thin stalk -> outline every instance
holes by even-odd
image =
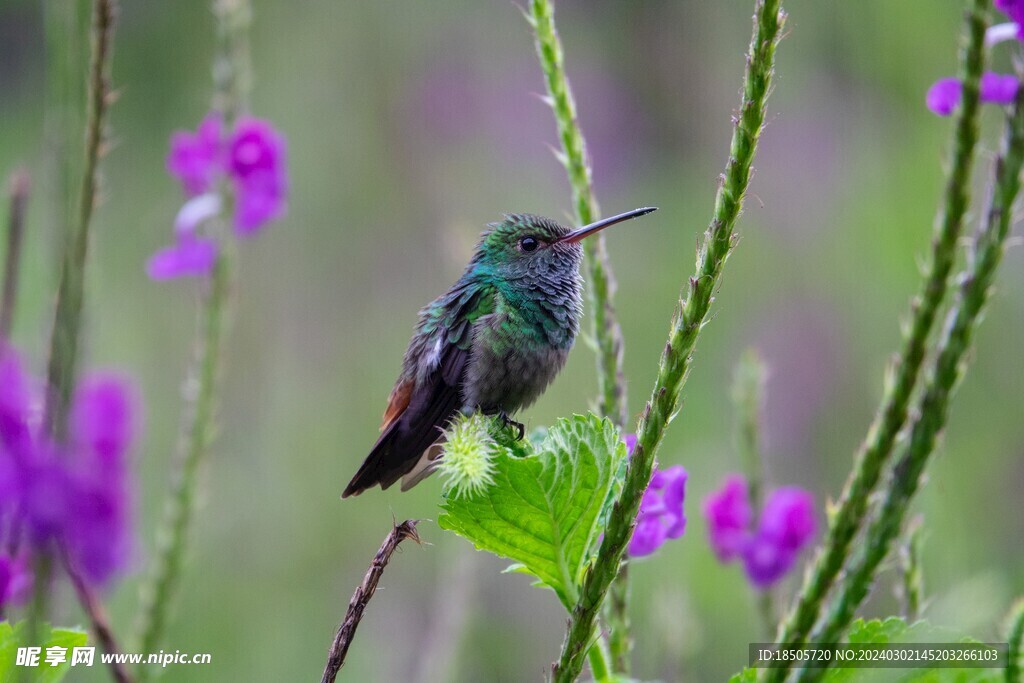
[[[200,470],[214,438],[226,314],[230,292],[231,273],[230,258],[224,252],[219,257],[208,284],[199,331],[196,356],[185,384],[183,427],[179,437],[171,490],[165,503],[164,515],[159,532],[157,552],[152,573],[142,589],[140,625],[140,649],[144,652],[155,652],[160,648],[169,619],[171,606],[175,596],[185,558],[187,542],[196,504],[196,489]],[[141,679],[147,679],[146,668],[138,671]]]
[[[116,654],[121,651],[119,647],[104,608],[99,598],[73,565],[66,553],[61,553],[64,567],[76,592],[79,601],[89,619],[93,632],[104,651],[109,654]],[[110,668],[111,676],[119,683],[133,683],[134,679],[130,674],[124,664],[111,657],[108,663]]]
[[[548,93],[547,101],[554,113],[562,150],[556,155],[568,173],[577,225],[586,225],[597,219],[600,213],[593,189],[592,172],[584,136],[578,122],[575,101],[565,70],[563,49],[554,21],[554,7],[551,0],[532,0],[527,18],[535,32],[535,43]],[[601,416],[608,417],[623,431],[628,420],[628,406],[623,365],[623,336],[613,302],[615,282],[603,234],[583,242],[587,276],[589,307],[593,313],[590,331],[597,344],[598,409]],[[628,608],[629,590],[627,561],[623,558],[617,578],[611,588],[613,598],[609,602],[605,617],[610,630],[610,648],[616,673],[629,674],[632,643]]]
[[[960,77],[963,84],[961,104],[955,126],[953,159],[947,175],[945,195],[937,220],[929,268],[921,292],[911,303],[911,321],[900,353],[892,367],[880,407],[855,460],[855,464],[840,496],[827,538],[818,554],[788,615],[780,627],[777,643],[796,646],[804,643],[821,609],[822,604],[848,556],[851,544],[862,524],[870,495],[877,485],[883,467],[890,459],[895,441],[907,418],[907,410],[925,356],[929,335],[948,287],[947,282],[956,259],[957,247],[969,201],[971,170],[978,138],[979,84],[985,61],[984,37],[989,21],[990,0],[973,0],[965,18],[965,41],[960,53]],[[765,669],[765,680],[776,682],[784,680],[786,668]]]
[[[417,543],[421,542],[416,529],[417,520],[407,520],[392,528],[377,552],[361,583],[356,589],[351,598],[345,616],[336,633],[328,654],[328,659],[322,678],[322,683],[333,683],[344,663],[348,651],[364,612],[375,592],[386,566],[402,541],[410,539]]]
[[[565,70],[563,49],[554,22],[554,7],[551,0],[532,0],[527,20],[534,29],[536,48],[545,79],[548,95],[546,100],[554,112],[562,151],[556,155],[566,169],[571,187],[576,220],[579,225],[586,225],[598,219],[600,211],[593,192],[592,173],[585,140],[578,122],[575,101]],[[622,367],[623,341],[613,302],[615,283],[603,235],[599,234],[583,242],[589,287],[589,302],[593,315],[592,332],[598,347],[597,367],[599,390],[599,413],[608,417],[621,429],[628,420],[625,380]]]
[[[47,376],[49,391],[46,398],[43,425],[56,440],[63,440],[67,411],[74,384],[78,352],[78,341],[84,295],[84,277],[92,215],[96,200],[98,168],[111,93],[109,74],[114,22],[117,9],[115,0],[95,0],[91,36],[92,44],[86,116],[85,152],[77,218],[71,229],[63,258],[54,322],[51,337]]]
[[[900,576],[899,592],[903,605],[903,617],[909,624],[920,618],[924,597],[924,582],[922,564],[923,525],[920,519],[911,521],[904,535],[904,541],[900,551]]]
[[[732,395],[736,416],[736,444],[747,480],[748,495],[753,509],[758,510],[762,508],[764,484],[764,469],[761,452],[760,417],[763,404],[764,385],[766,381],[767,371],[763,361],[755,349],[748,349],[741,357],[735,372]]]
[[[736,368],[732,393],[736,414],[736,442],[747,481],[749,497],[753,510],[763,510],[763,492],[765,488],[764,468],[761,451],[760,418],[767,372],[764,364],[756,350],[751,348],[744,352]],[[768,638],[774,637],[776,622],[773,591],[770,587],[755,591],[754,595],[764,635]]]
[[[63,440],[66,429],[68,407],[75,381],[82,307],[84,296],[84,276],[92,214],[96,197],[98,168],[110,94],[109,76],[114,25],[117,8],[115,0],[94,0],[91,29],[91,56],[88,74],[89,92],[86,103],[85,149],[77,218],[68,235],[62,262],[57,302],[50,342],[46,393],[42,426],[57,441]],[[52,559],[46,551],[39,553],[34,563],[34,592],[28,615],[28,642],[33,642],[48,610],[48,593],[53,566]]]
[[[6,233],[6,249],[3,282],[0,292],[0,343],[10,339],[17,299],[17,291],[21,259],[25,217],[30,189],[30,180],[27,172],[23,170],[12,174],[9,184],[9,209]]]
[[[1005,683],[1020,683],[1024,678],[1022,674],[1022,664],[1024,664],[1024,622],[1024,599],[1017,601],[1009,615],[1007,632],[1008,652],[1008,658],[1005,670]]]
[[[960,275],[957,296],[950,310],[929,371],[906,444],[894,465],[883,503],[874,511],[859,553],[845,569],[846,576],[827,612],[810,637],[815,642],[836,642],[847,627],[871,587],[876,571],[900,532],[904,518],[935,447],[937,438],[946,423],[950,398],[966,371],[965,358],[991,291],[1005,248],[1012,221],[1012,206],[1020,188],[1020,176],[1024,161],[1024,94],[1022,90],[1007,120],[1002,150],[995,163],[993,187],[982,225],[971,246],[968,264]],[[820,680],[827,669],[801,670],[800,681]]]
[[[162,643],[179,582],[196,505],[196,491],[202,465],[206,461],[215,436],[220,385],[233,279],[232,256],[226,234],[234,201],[229,185],[222,182],[221,195],[223,208],[219,228],[222,236],[218,258],[205,290],[196,339],[196,354],[185,385],[182,427],[179,436],[171,486],[165,504],[163,520],[158,531],[156,555],[149,578],[143,585],[139,619],[140,647],[143,652],[157,651]],[[217,40],[213,69],[214,90],[213,107],[220,112],[228,131],[246,110],[251,81],[248,42],[251,14],[249,0],[213,0]],[[137,675],[144,680],[150,675],[147,668],[140,668]]]
[[[84,103],[87,96],[85,80],[81,76],[82,65],[88,57],[88,38],[91,14],[91,0],[44,0],[42,4],[44,15],[46,89],[44,113],[45,163],[45,178],[47,217],[53,234],[67,237],[74,219],[76,198],[73,185],[80,172],[77,152],[84,121]]]
[[[592,642],[597,614],[617,571],[636,518],[642,496],[650,480],[655,454],[669,422],[678,410],[680,394],[701,329],[705,323],[714,293],[720,283],[725,262],[735,243],[734,229],[749,182],[751,167],[765,118],[765,107],[773,75],[775,51],[785,18],[779,0],[756,0],[753,34],[744,79],[742,102],[735,120],[728,162],[716,198],[712,219],[698,250],[695,273],[673,319],[670,334],[662,355],[656,383],[638,424],[638,441],[628,465],[622,493],[613,506],[597,557],[585,575],[579,600],[571,613],[569,626],[560,658],[554,669],[554,680],[560,683],[572,682],[580,675],[583,655]]]

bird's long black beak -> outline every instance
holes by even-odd
[[[565,235],[556,241],[559,243],[566,243],[570,244],[575,243],[612,225],[648,214],[657,210],[657,207],[643,207],[626,212],[597,221],[583,227],[577,229]]]

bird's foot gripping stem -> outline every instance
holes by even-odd
[[[517,432],[517,440],[522,440],[525,435],[525,427],[523,423],[513,420],[506,411],[502,410],[497,413],[497,417],[502,421],[504,427],[513,427]]]

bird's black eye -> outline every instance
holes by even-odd
[[[540,241],[531,236],[525,236],[519,242],[519,248],[522,252],[529,253],[535,251],[540,245]]]

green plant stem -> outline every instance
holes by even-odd
[[[78,352],[78,341],[84,295],[84,279],[91,221],[96,199],[98,168],[110,95],[109,66],[116,9],[115,0],[96,0],[93,11],[91,60],[89,71],[89,92],[86,105],[86,123],[85,152],[77,218],[70,231],[63,257],[54,322],[52,330],[47,376],[49,390],[44,410],[43,426],[56,440],[63,440],[67,411],[74,384]]]
[[[21,170],[12,174],[9,184],[9,208],[6,235],[6,249],[2,288],[0,288],[0,344],[10,339],[17,299],[17,290],[20,267],[26,210],[30,189],[30,181],[27,171]]]
[[[579,600],[571,613],[569,626],[560,658],[554,669],[554,680],[560,683],[575,681],[582,668],[582,657],[592,641],[597,613],[618,570],[620,561],[631,533],[642,496],[649,482],[656,452],[668,423],[678,410],[680,393],[700,331],[705,323],[714,293],[719,285],[725,262],[735,243],[734,229],[749,182],[751,168],[765,116],[765,106],[770,90],[775,51],[785,17],[778,0],[757,0],[753,33],[744,80],[742,101],[735,122],[728,161],[716,198],[712,220],[698,249],[695,274],[673,320],[669,337],[662,355],[654,389],[640,419],[637,445],[628,464],[622,493],[613,506],[595,563],[586,571]]]
[[[84,276],[92,214],[96,196],[97,174],[110,95],[109,75],[114,25],[117,8],[114,0],[94,0],[91,30],[91,55],[88,76],[84,162],[78,202],[78,214],[66,238],[50,343],[47,376],[47,392],[43,415],[43,428],[57,441],[62,441],[66,430],[68,407],[75,381],[82,307],[84,296]],[[34,588],[28,616],[27,642],[35,642],[40,624],[46,619],[53,562],[48,552],[39,552],[34,564]]]
[[[960,275],[957,296],[950,310],[920,398],[916,417],[909,427],[909,438],[894,465],[883,503],[873,513],[858,554],[845,569],[846,576],[821,623],[812,633],[812,642],[837,642],[870,589],[877,569],[898,536],[909,505],[920,484],[922,475],[935,449],[937,437],[946,424],[950,397],[966,371],[965,359],[985,305],[989,298],[1012,222],[1012,206],[1020,188],[1020,176],[1024,161],[1024,94],[1022,90],[1008,118],[1002,151],[996,160],[993,187],[981,228],[973,240],[968,264]],[[827,669],[802,670],[799,680],[818,681]]]
[[[763,403],[763,395],[767,372],[764,363],[755,349],[748,349],[742,356],[736,368],[733,386],[732,396],[736,412],[736,443],[746,475],[749,499],[754,510],[761,510],[764,484],[764,468],[761,455],[760,416]]]
[[[46,217],[53,234],[67,237],[74,219],[76,198],[74,183],[80,171],[77,152],[84,122],[84,103],[87,96],[87,85],[81,75],[81,66],[88,58],[88,38],[90,25],[92,0],[43,0],[46,86],[44,113],[45,164],[44,178]]]
[[[549,103],[555,115],[562,151],[557,156],[566,169],[572,190],[572,198],[578,225],[586,225],[598,219],[599,209],[593,192],[591,168],[584,137],[578,123],[575,101],[565,71],[563,49],[554,22],[554,7],[551,0],[531,0],[527,19],[535,31],[537,51],[546,82]],[[589,287],[589,303],[594,316],[592,331],[598,347],[599,414],[611,419],[621,430],[628,419],[625,381],[622,366],[623,340],[613,303],[615,284],[603,236],[599,235],[583,242]]]
[[[196,355],[186,382],[182,427],[179,437],[171,486],[157,540],[158,545],[150,576],[143,586],[138,632],[141,651],[156,651],[162,643],[183,567],[191,524],[195,515],[196,493],[201,468],[208,456],[215,434],[226,329],[228,324],[233,278],[231,246],[227,234],[234,200],[229,184],[221,183],[222,210],[219,222],[220,251],[206,288],[197,330]],[[230,130],[239,116],[245,112],[251,80],[248,43],[251,12],[249,0],[214,0],[212,5],[216,23],[217,47],[213,68],[214,92],[213,104]],[[149,674],[148,668],[139,667],[139,678],[145,680]]]
[[[765,488],[764,468],[761,451],[760,418],[767,372],[764,364],[756,350],[751,348],[742,355],[736,369],[732,394],[737,419],[736,438],[737,446],[746,476],[748,493],[752,509],[758,511],[763,510],[763,492]],[[774,637],[776,622],[773,591],[769,588],[753,592],[765,637],[770,639]]]
[[[1005,679],[1007,683],[1022,683],[1022,655],[1024,651],[1021,644],[1024,639],[1024,598],[1016,602],[1009,615],[1007,632],[1008,652],[1008,658],[1005,670]]]
[[[609,649],[615,671],[622,674],[629,674],[631,670],[630,656],[633,645],[629,608],[630,592],[629,561],[624,557],[620,564],[619,571],[609,588],[607,600],[604,611],[604,619],[608,629]]]
[[[871,492],[875,489],[884,465],[890,458],[896,438],[907,418],[907,410],[925,355],[929,335],[948,287],[947,282],[956,258],[957,247],[969,201],[971,169],[978,136],[978,88],[985,61],[984,34],[989,22],[989,0],[972,0],[965,22],[966,39],[960,54],[960,77],[963,83],[962,98],[955,126],[953,159],[947,175],[945,196],[936,225],[929,268],[922,290],[911,306],[911,322],[900,353],[889,375],[883,399],[838,502],[824,546],[818,553],[789,614],[781,625],[777,643],[796,646],[803,644],[821,609],[822,604],[845,561],[851,544],[862,524]],[[776,682],[784,680],[787,668],[765,669],[765,680]]]
[[[901,581],[899,589],[902,598],[904,609],[904,619],[910,624],[920,618],[924,592],[924,583],[922,565],[923,526],[920,519],[911,521],[904,535],[904,541],[900,555],[900,567]]]
[[[551,0],[532,0],[527,19],[534,29],[536,49],[545,78],[549,103],[555,115],[562,151],[557,156],[566,169],[570,183],[577,225],[592,223],[599,215],[599,208],[593,192],[592,173],[585,140],[579,125],[574,97],[565,72],[563,48],[554,22],[554,7]],[[598,405],[599,415],[610,418],[620,430],[624,430],[628,419],[628,406],[623,365],[623,336],[613,302],[615,283],[603,234],[583,242],[587,274],[589,307],[593,311],[591,331],[597,347]],[[610,632],[610,645],[615,671],[628,675],[630,668],[630,653],[632,645],[628,607],[629,593],[627,561],[623,560],[611,590],[613,597],[609,602],[606,617]]]
[[[214,437],[224,328],[231,281],[230,258],[224,253],[218,259],[208,284],[194,365],[190,370],[185,390],[185,413],[177,451],[176,463],[157,542],[158,546],[152,574],[143,589],[142,600],[140,649],[144,652],[156,652],[161,645],[183,565],[191,523],[194,515],[196,488],[200,470]],[[144,679],[146,670],[140,667],[139,676]]]

